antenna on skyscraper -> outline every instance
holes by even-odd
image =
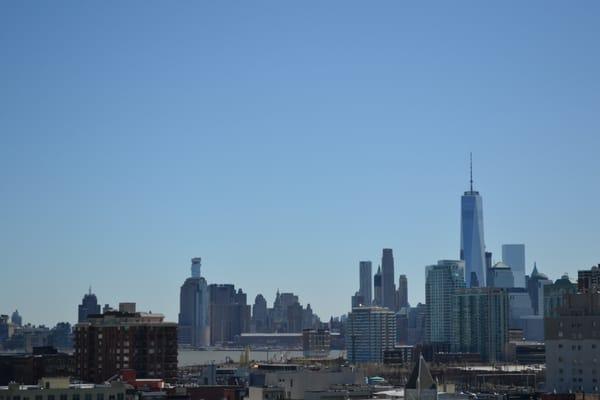
[[[472,152],[470,152],[470,191],[473,192],[473,180],[472,175],[473,177],[472,170]]]

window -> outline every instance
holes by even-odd
[[[61,394],[60,396],[60,400],[68,400],[68,396],[65,394]]]
[[[35,400],[43,400],[43,396],[41,395],[36,395],[35,398]]]
[[[47,400],[55,400],[55,396],[53,395],[48,395],[47,398]]]
[[[122,393],[118,393],[117,396],[117,400],[124,400],[124,394]]]
[[[104,400],[104,394],[102,393],[98,393],[96,396],[96,400]]]
[[[84,395],[84,399],[87,400],[92,400],[92,395],[91,393],[87,393]]]
[[[72,399],[73,400],[80,400],[80,395],[78,394],[73,394]]]

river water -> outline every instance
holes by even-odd
[[[215,363],[215,364],[224,363],[230,360],[238,363],[243,350],[182,350],[180,349],[178,353],[178,363],[179,367],[184,367],[194,365],[199,365]],[[288,359],[299,357],[303,355],[302,351],[292,350],[288,351],[284,350],[279,350],[267,351],[261,350],[259,351],[250,351],[250,359],[256,361],[265,361],[282,362]],[[332,350],[329,355],[329,359],[339,358],[345,352],[338,350]]]

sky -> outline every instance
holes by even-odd
[[[600,65],[600,3],[593,1],[418,2],[414,1],[251,1],[167,1],[37,2],[17,0],[0,3],[0,314],[18,309],[26,322],[52,325],[59,321],[76,322],[78,304],[90,285],[102,304],[135,301],[139,309],[165,313],[168,320],[177,321],[180,286],[190,272],[190,258],[203,257],[203,274],[210,283],[232,283],[246,291],[251,302],[261,292],[271,306],[276,290],[294,292],[323,319],[349,312],[351,295],[358,289],[358,264],[362,259],[380,263],[382,247],[393,247],[396,273],[408,276],[410,303],[424,302],[424,268],[440,259],[458,258],[460,241],[460,197],[469,185],[469,152],[473,152],[474,186],[482,194],[486,247],[499,262],[502,243],[526,243],[527,273],[534,265],[554,279],[600,263],[599,233]]]

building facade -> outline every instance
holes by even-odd
[[[556,311],[556,315],[545,317],[546,391],[561,393],[581,392],[588,393],[600,393],[600,293],[588,293],[567,294],[564,302]]]
[[[394,349],[396,337],[396,324],[395,313],[386,308],[380,307],[362,307],[358,308],[354,308],[348,315],[345,334],[348,360],[353,363],[375,362],[382,363],[385,351]]]
[[[379,306],[383,306],[382,287],[382,278],[381,267],[379,267],[376,273],[373,278],[374,284],[374,299],[372,303],[372,305]]]
[[[399,277],[396,304],[396,310],[398,311],[403,308],[409,306],[408,297],[408,283],[406,275],[402,274]]]
[[[87,322],[78,323],[74,328],[75,368],[77,378],[89,382],[100,383],[117,374],[123,369],[134,369],[140,378],[161,378],[167,380],[171,380],[177,377],[177,324],[165,322],[162,314],[140,313],[127,313],[115,311],[106,314],[90,316]]]
[[[207,281],[202,277],[191,277],[186,279],[180,290],[180,310],[178,322],[178,339],[179,345],[195,348],[202,348],[210,345],[209,295]]]
[[[373,300],[372,291],[373,284],[372,277],[372,265],[371,261],[360,261],[359,266],[359,292],[361,296],[362,294],[364,304],[368,306],[372,305],[372,298]]]
[[[461,199],[461,242],[460,259],[465,261],[465,279],[467,287],[474,287],[485,286],[486,282],[485,271],[485,250],[482,199],[478,192],[473,190],[471,178],[471,185],[470,190],[465,192]]]
[[[454,297],[454,322],[453,351],[459,352],[480,354],[483,361],[491,362],[504,360],[508,338],[509,302],[506,289],[490,288],[466,288],[459,289]]]
[[[451,344],[453,335],[453,318],[454,296],[457,290],[465,287],[464,272],[464,262],[453,260],[441,260],[435,265],[426,266],[426,308],[425,343]]]
[[[78,322],[85,322],[89,315],[100,314],[100,306],[98,303],[96,295],[92,293],[90,286],[88,293],[84,295],[82,302],[78,307]]]
[[[525,244],[504,244],[502,247],[502,262],[510,267],[512,271],[514,279],[514,287],[522,288],[526,287],[525,277],[526,273],[525,268],[526,263],[525,256]]]
[[[395,307],[395,292],[394,263],[393,253],[392,249],[385,248],[382,253],[381,273],[382,301],[382,306],[394,311]]]

